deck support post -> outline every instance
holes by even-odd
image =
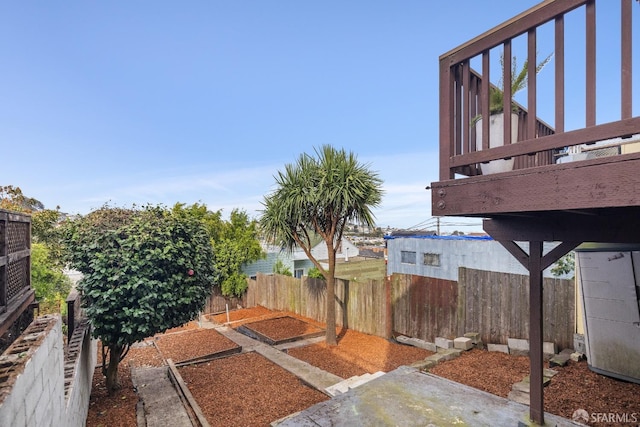
[[[530,307],[530,330],[529,334],[530,348],[530,417],[533,422],[540,425],[544,425],[544,416],[543,375],[543,279],[542,257],[543,242],[539,241],[531,241],[529,244],[529,266],[528,266],[530,281],[529,297]]]
[[[534,237],[539,230],[550,229],[552,224],[545,227],[540,227],[534,221],[530,223],[523,221],[514,227],[509,221],[488,219],[483,222],[483,229],[496,240],[529,271],[529,306],[530,378],[530,420],[537,425],[544,425],[543,365],[543,271],[585,240],[573,233],[569,234],[570,239],[561,242],[546,254],[543,253],[544,238]],[[529,245],[528,253],[515,241],[526,241]]]

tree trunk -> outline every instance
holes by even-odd
[[[120,360],[124,347],[114,345],[109,347],[109,358],[107,367],[106,372],[106,385],[109,395],[114,394],[120,387],[118,376],[118,367]]]
[[[326,318],[326,344],[332,346],[337,345],[336,328],[335,290],[335,251],[327,244],[329,249],[328,253],[329,275],[326,279],[327,283],[327,292],[326,299],[327,297]]]

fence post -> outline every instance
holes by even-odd
[[[384,282],[385,284],[385,339],[391,339],[393,334],[393,316],[392,295],[391,280],[391,276],[385,276]]]
[[[68,329],[67,334],[68,340],[70,341],[73,334],[75,327],[75,322],[80,319],[76,319],[75,312],[76,308],[75,304],[78,298],[78,294],[77,290],[73,289],[69,294],[66,300],[67,306],[67,325]]]

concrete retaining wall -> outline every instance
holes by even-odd
[[[11,346],[0,357],[0,426],[85,426],[91,387],[91,382],[96,359],[96,348],[88,333],[88,325],[78,329],[75,342],[72,338],[65,361],[61,323],[61,318],[57,315],[50,315],[37,318]]]

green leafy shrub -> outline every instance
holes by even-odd
[[[277,259],[273,266],[273,273],[288,276],[292,276],[292,273],[290,268],[284,264],[284,263],[281,259]]]
[[[65,224],[65,237],[66,253],[71,266],[83,273],[84,277],[78,284],[94,336],[102,340],[103,350],[102,368],[107,380],[107,388],[111,393],[118,388],[117,365],[125,357],[130,345],[167,329],[179,326],[195,318],[203,307],[212,285],[216,282],[217,274],[213,264],[213,250],[206,230],[201,221],[192,216],[175,214],[162,207],[153,207],[125,209],[105,207]]]
[[[50,253],[48,247],[42,243],[33,243],[31,249],[31,284],[35,291],[36,298],[40,304],[40,314],[60,313],[64,310],[66,298],[71,288],[71,281],[54,262],[52,264]]]
[[[316,267],[312,267],[308,272],[308,276],[309,278],[320,279],[325,280],[325,278],[321,271]]]

